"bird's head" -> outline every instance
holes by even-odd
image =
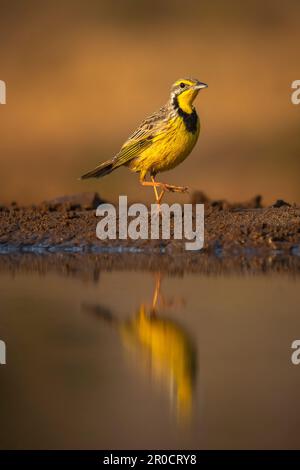
[[[196,79],[179,79],[172,85],[171,92],[171,101],[173,105],[179,107],[187,113],[191,113],[193,111],[192,104],[201,89],[209,86],[203,83]]]

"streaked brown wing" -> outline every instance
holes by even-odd
[[[127,163],[140,154],[142,150],[144,150],[152,145],[152,140],[148,138],[146,138],[136,141],[127,141],[124,145],[120,151],[113,159],[113,167],[116,168],[123,165]]]
[[[114,157],[113,162],[115,168],[119,166],[123,165],[127,163],[138,156],[141,152],[152,145],[153,139],[155,137],[160,133],[162,133],[166,121],[164,122],[167,115],[167,108],[160,108],[159,112],[155,113],[144,120],[138,128],[132,133],[128,139],[124,144],[121,149],[119,153]]]

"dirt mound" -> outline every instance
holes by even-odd
[[[100,203],[104,202],[97,193],[84,193],[59,198],[36,205],[25,207],[21,207],[14,203],[8,206],[0,206],[0,253],[25,252],[107,252],[120,251],[176,254],[185,252],[184,240],[101,240],[97,239],[95,231],[98,220],[95,213],[95,209]],[[281,201],[277,201],[269,207],[262,207],[261,196],[256,196],[252,199],[244,203],[230,203],[224,200],[218,201],[210,200],[205,194],[199,192],[192,194],[191,203],[205,203],[205,240],[204,251],[218,256],[228,254],[251,254],[266,255],[270,253],[283,253],[295,255],[299,255],[300,235],[300,207]]]

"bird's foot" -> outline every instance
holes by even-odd
[[[164,183],[163,185],[163,189],[166,191],[172,192],[176,192],[185,193],[189,191],[189,187],[177,186]]]

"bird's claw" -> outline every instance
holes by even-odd
[[[172,192],[176,192],[185,193],[189,191],[188,187],[175,186],[173,185],[165,184],[163,189],[166,191]]]

